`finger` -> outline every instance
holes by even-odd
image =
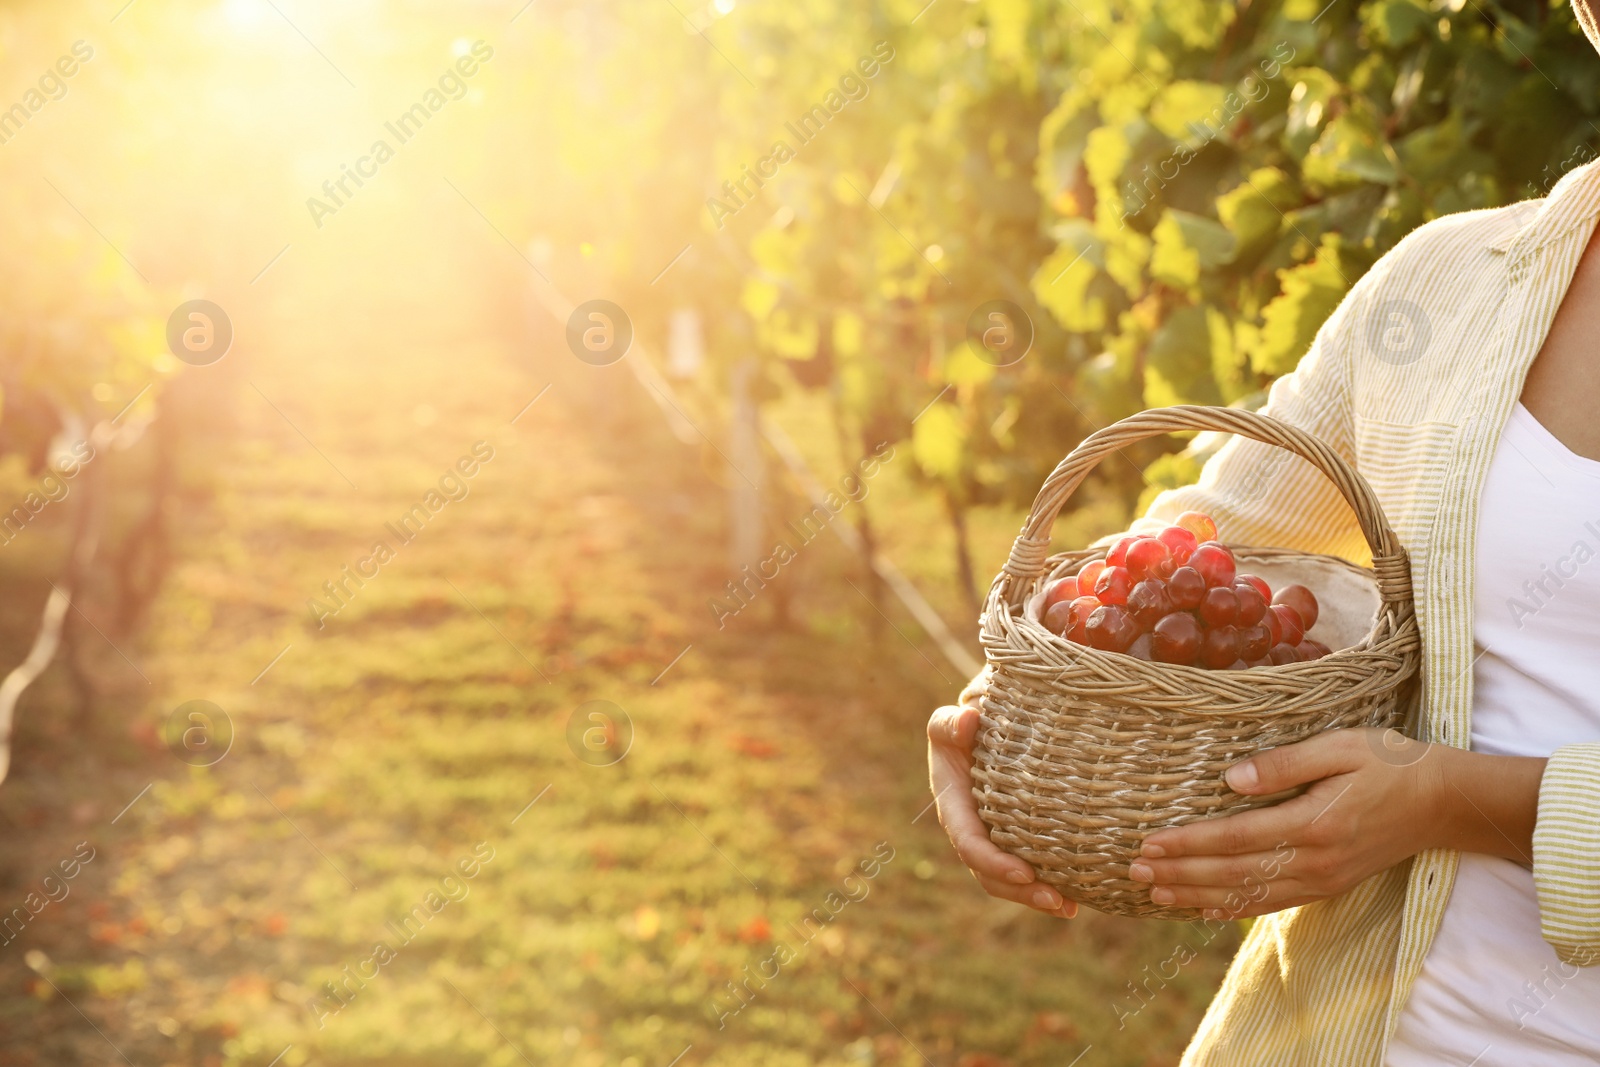
[[[1268,750],[1230,767],[1225,776],[1226,782],[1235,792],[1248,795],[1272,793],[1355,769],[1360,763],[1360,750],[1366,748],[1354,731],[1330,730],[1301,742]]]
[[[959,749],[969,754],[973,748],[979,721],[979,713],[976,708],[950,705],[938,708],[931,714],[928,725],[928,736],[930,743]]]
[[[1076,902],[1064,899],[1058,891],[1041,883],[1022,886],[981,876],[975,876],[980,886],[991,896],[1020,904],[1041,912],[1063,918],[1072,918],[1077,914],[1078,906]]]
[[[1129,875],[1132,881],[1160,886],[1201,886],[1238,888],[1251,880],[1266,881],[1278,876],[1285,866],[1285,856],[1277,852],[1257,852],[1239,855],[1205,856],[1177,859],[1139,859],[1130,864]]]
[[[1025,885],[1034,882],[1034,872],[1027,863],[999,849],[989,838],[988,830],[979,816],[973,795],[969,761],[960,752],[936,745],[929,745],[930,783],[933,790],[939,820],[964,864],[979,875],[1017,885]]]
[[[1287,906],[1286,901],[1307,896],[1306,888],[1292,879],[1269,883],[1257,880],[1243,886],[1226,887],[1177,885],[1173,886],[1156,886],[1149,891],[1152,903],[1166,907],[1194,909],[1217,913],[1208,917],[1230,918],[1243,915],[1247,909],[1256,909],[1256,913],[1277,910]]]
[[[1302,828],[1320,811],[1320,804],[1303,796],[1272,806],[1156,831],[1145,838],[1141,846],[1141,859],[1175,858],[1181,856],[1207,856],[1240,855],[1277,850],[1285,841],[1300,840]]]

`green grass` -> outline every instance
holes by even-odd
[[[269,305],[239,307],[237,322],[255,343],[182,389],[191,413],[175,567],[145,629],[122,646],[149,684],[106,647],[93,657],[108,694],[90,728],[73,728],[58,670],[25,703],[17,776],[0,791],[0,812],[17,841],[5,888],[13,898],[83,838],[100,850],[69,896],[0,953],[0,1063],[113,1062],[112,1043],[134,1063],[253,1065],[340,1065],[463,1064],[682,1065],[1041,1064],[1128,1065],[1174,1063],[1234,946],[1217,942],[1120,1028],[1114,1006],[1193,929],[1092,915],[1062,923],[986,898],[953,856],[927,806],[922,723],[962,682],[896,605],[886,626],[845,581],[861,570],[830,537],[811,544],[754,606],[717,630],[706,602],[725,582],[723,496],[695,449],[674,442],[622,366],[595,370],[569,358],[549,324],[521,332],[495,297],[465,287],[482,248],[394,237],[396,263],[431,309],[351,277],[342,291],[282,294],[316,330],[298,333]],[[479,438],[496,447],[465,500],[450,504],[320,631],[304,605]],[[870,499],[890,551],[967,639],[938,510],[893,466]],[[356,962],[482,842],[494,856],[342,1009],[319,1019],[305,1004]],[[222,705],[238,730],[232,752],[211,768],[181,766],[151,736],[170,708],[197,697]],[[568,717],[587,700],[612,700],[632,718],[633,748],[614,766],[585,765],[567,745]],[[974,528],[980,573],[997,568],[1020,515],[985,514]],[[782,946],[795,954],[726,1025],[730,989]],[[548,382],[553,387],[514,427],[507,420]],[[875,853],[893,856],[868,880],[858,866]],[[850,894],[827,923],[801,921]],[[150,781],[154,787],[113,825],[110,819]]]

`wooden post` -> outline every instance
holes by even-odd
[[[733,412],[729,435],[729,461],[734,469],[730,474],[730,568],[736,573],[749,564],[753,569],[763,557],[762,485],[764,481],[760,443],[759,415],[752,393],[757,370],[754,360],[744,359],[734,366],[732,376]]]

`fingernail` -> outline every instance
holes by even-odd
[[[1155,887],[1150,892],[1150,897],[1152,902],[1163,905],[1169,905],[1175,902],[1175,895],[1171,890],[1164,887]]]
[[[1148,858],[1163,858],[1166,854],[1165,849],[1161,846],[1157,844],[1146,842],[1141,846],[1141,855]]]
[[[1229,786],[1239,793],[1256,788],[1259,783],[1259,774],[1253,763],[1246,761],[1230,768],[1226,773],[1225,778]]]
[[[1151,867],[1146,864],[1135,862],[1129,867],[1129,875],[1132,880],[1138,882],[1149,882],[1153,881],[1153,871]]]
[[[1076,917],[1078,909],[1076,903],[1068,901],[1064,903],[1062,907],[1053,913],[1064,919],[1071,919]]]
[[[1054,911],[1062,906],[1062,900],[1055,891],[1046,887],[1042,887],[1034,892],[1032,899],[1035,905],[1040,908],[1047,910]]]
[[[1033,875],[1031,871],[1017,870],[1013,869],[1007,871],[1005,876],[1007,881],[1016,884],[1027,884],[1033,881]]]

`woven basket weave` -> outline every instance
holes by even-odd
[[[1145,836],[1158,829],[1280,802],[1295,792],[1248,798],[1230,791],[1222,777],[1228,766],[1259,751],[1300,741],[1329,728],[1400,725],[1419,665],[1420,647],[1407,557],[1368,485],[1340,456],[1308,434],[1266,416],[1237,409],[1182,406],[1141,412],[1091,436],[1062,461],[1046,481],[986,601],[980,632],[991,676],[978,701],[983,719],[975,749],[974,795],[993,842],[1032,865],[1040,878],[1070,898],[1106,913],[1173,919],[1198,919],[1198,911],[1153,905],[1146,886],[1126,876]],[[1043,584],[1103,555],[1103,549],[1047,556],[1053,520],[1089,471],[1119,448],[1152,436],[1195,430],[1230,432],[1283,448],[1306,459],[1331,480],[1351,505],[1373,554],[1371,572],[1337,559],[1276,549],[1234,548],[1242,562],[1270,564],[1280,570],[1341,568],[1361,576],[1378,607],[1365,636],[1319,660],[1245,670],[1212,670],[1146,661],[1069,642],[1030,617],[1024,606]]]

